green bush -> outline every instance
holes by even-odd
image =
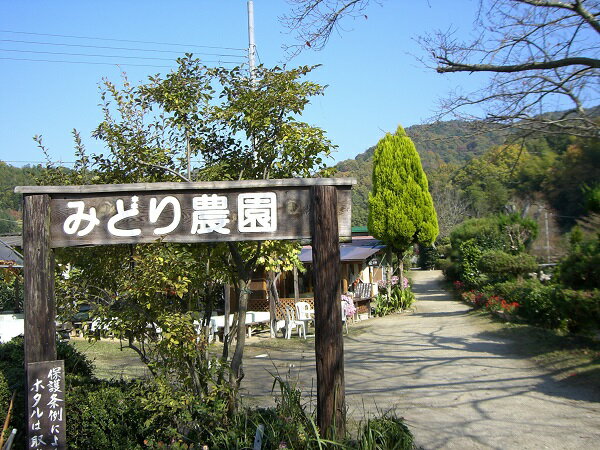
[[[5,376],[0,371],[0,423],[3,424],[10,402],[10,398],[12,394]]]
[[[454,281],[459,280],[459,276],[460,274],[458,264],[448,259],[438,260],[438,267],[442,270],[444,275],[447,280]]]
[[[432,246],[420,246],[419,251],[418,259],[418,263],[419,267],[423,270],[431,270],[435,268],[439,255],[437,248]]]
[[[498,224],[505,239],[505,250],[513,254],[517,254],[526,250],[537,236],[538,232],[538,226],[535,220],[528,218],[522,217],[518,214],[512,214],[510,215],[499,215],[497,219],[498,220]]]
[[[479,218],[469,219],[463,222],[455,228],[450,235],[450,241],[453,249],[458,249],[462,243],[474,239],[478,247],[483,250],[492,249],[501,249],[506,247],[507,243],[507,239],[503,234],[499,226],[497,217]]]
[[[595,289],[600,288],[600,236],[593,240],[574,243],[569,253],[560,263],[558,267],[558,277],[561,283],[573,289]]]
[[[145,436],[140,432],[143,428],[145,419],[138,395],[138,389],[136,383],[114,382],[93,382],[74,386],[68,390],[66,397],[67,419],[67,433],[69,437],[69,447],[73,449],[130,449],[143,448]]]
[[[548,328],[558,328],[562,326],[564,322],[564,318],[563,313],[556,303],[555,287],[544,285],[537,279],[510,281],[497,284],[495,290],[496,294],[510,302],[517,302],[520,306],[518,309],[517,314],[527,322],[531,324]]]
[[[555,303],[560,310],[566,322],[566,326],[569,332],[589,334],[596,332],[600,326],[600,290],[587,291],[564,289],[557,289],[554,294]]]
[[[459,278],[470,287],[477,287],[482,283],[481,273],[478,267],[479,262],[483,253],[481,248],[475,239],[469,239],[469,240],[462,242],[459,247],[460,254],[461,254],[458,266],[459,274]]]
[[[385,414],[381,417],[368,420],[364,427],[360,430],[358,440],[358,448],[366,450],[410,450],[415,448],[412,434],[401,418],[391,415]]]
[[[396,312],[398,312],[411,307],[415,300],[415,296],[410,287],[406,287],[405,289],[401,289],[398,285],[392,287],[390,298],[383,292],[376,297],[376,302],[375,315],[380,316],[384,316]]]
[[[537,226],[534,221],[522,218],[518,215],[514,214],[509,216],[503,215],[467,220],[455,228],[450,235],[450,240],[452,247],[451,257],[456,266],[446,272],[452,276],[450,279],[463,281],[470,288],[478,288],[491,281],[485,270],[481,270],[480,263],[484,254],[493,251],[500,251],[512,254],[520,254],[530,243],[537,233]],[[507,265],[507,268],[519,272],[525,269],[525,262],[521,268],[516,266],[517,260],[509,261],[504,256],[501,261],[499,254],[490,253],[495,256],[495,260],[490,262],[486,269],[490,270],[489,274],[500,274],[502,269],[493,267],[494,263]],[[531,260],[526,260],[527,264],[531,264]]]
[[[516,255],[510,254],[500,250],[489,250],[482,253],[478,262],[478,269],[483,273],[487,275],[492,282],[497,282],[506,281],[510,279],[521,277],[537,270],[537,263],[535,258],[529,254],[523,253]]]

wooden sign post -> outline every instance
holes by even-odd
[[[312,247],[315,320],[315,344],[317,379],[317,423],[323,435],[330,438],[345,435],[345,400],[341,297],[340,286],[340,257],[337,209],[337,192],[334,186],[313,186],[311,190],[312,206]]]
[[[339,286],[339,241],[351,241],[351,186],[357,183],[354,179],[333,178],[258,180],[226,182],[129,184],[72,186],[24,186],[15,188],[15,192],[24,194],[24,229],[23,233],[25,280],[25,364],[56,360],[53,248],[79,246],[148,243],[156,241],[190,243],[261,240],[287,240],[314,241],[313,260],[315,276],[315,290],[318,424],[323,434],[344,433],[345,423],[342,325]],[[29,427],[30,443],[45,439]]]

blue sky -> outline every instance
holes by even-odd
[[[174,60],[179,54],[166,51],[187,51],[242,55],[244,51],[207,49],[47,36],[51,34],[245,49],[247,45],[247,0],[99,1],[29,1],[0,0],[0,159],[17,166],[43,161],[43,156],[31,137],[40,133],[54,160],[73,161],[72,128],[79,130],[89,151],[98,153],[103,147],[89,135],[100,121],[98,85],[103,76],[118,83],[124,70],[132,82],[144,81],[151,74],[168,72],[169,68],[132,66],[124,63],[175,66],[171,61],[126,59],[121,56],[148,56]],[[348,20],[342,24],[349,32],[333,35],[326,49],[320,52],[307,51],[287,62],[287,66],[322,64],[309,78],[328,86],[325,96],[314,99],[303,117],[305,121],[324,129],[338,148],[331,163],[353,157],[375,144],[388,131],[394,131],[398,124],[405,126],[421,123],[433,115],[439,98],[459,86],[469,90],[479,79],[468,75],[440,75],[422,66],[416,59],[422,52],[414,39],[420,34],[451,27],[470,32],[478,0],[382,0],[373,2],[366,12],[368,19]],[[279,17],[291,8],[285,0],[255,0],[255,35],[260,62],[267,66],[285,64],[286,59],[282,44],[293,44],[293,38],[279,21]],[[111,62],[107,65],[26,61],[16,59]],[[34,52],[75,53],[121,55],[108,58],[63,55]],[[164,51],[160,53],[108,49],[99,47],[143,48]],[[243,61],[241,57],[204,56],[208,59]],[[96,47],[76,47],[72,45],[92,45]],[[70,44],[61,46],[46,43]]]

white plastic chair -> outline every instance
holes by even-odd
[[[295,304],[295,307],[297,315],[297,320],[303,321],[305,325],[305,329],[308,329],[309,322],[314,321],[314,317],[311,315],[315,312],[311,308],[309,303],[301,301]]]
[[[304,321],[296,319],[295,309],[287,306],[285,308],[286,319],[285,330],[285,338],[290,339],[293,330],[297,328],[299,337],[303,336],[306,340],[306,329]]]

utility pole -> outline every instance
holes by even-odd
[[[547,263],[550,263],[550,249],[549,234],[548,217],[548,213],[549,212],[545,211],[545,229],[546,249]]]
[[[255,65],[255,60],[256,48],[254,34],[254,9],[253,0],[248,0],[247,4],[248,14],[248,34],[249,44],[248,49],[249,71],[250,79],[252,87],[254,88],[256,82]],[[258,157],[256,148],[257,146],[256,138],[253,134],[251,138],[252,142],[253,158],[255,162],[258,160]]]
[[[249,65],[250,79],[254,84],[255,78],[255,60],[256,48],[254,34],[254,11],[253,0],[248,0],[247,4],[248,12],[248,36],[249,42],[248,53]]]

